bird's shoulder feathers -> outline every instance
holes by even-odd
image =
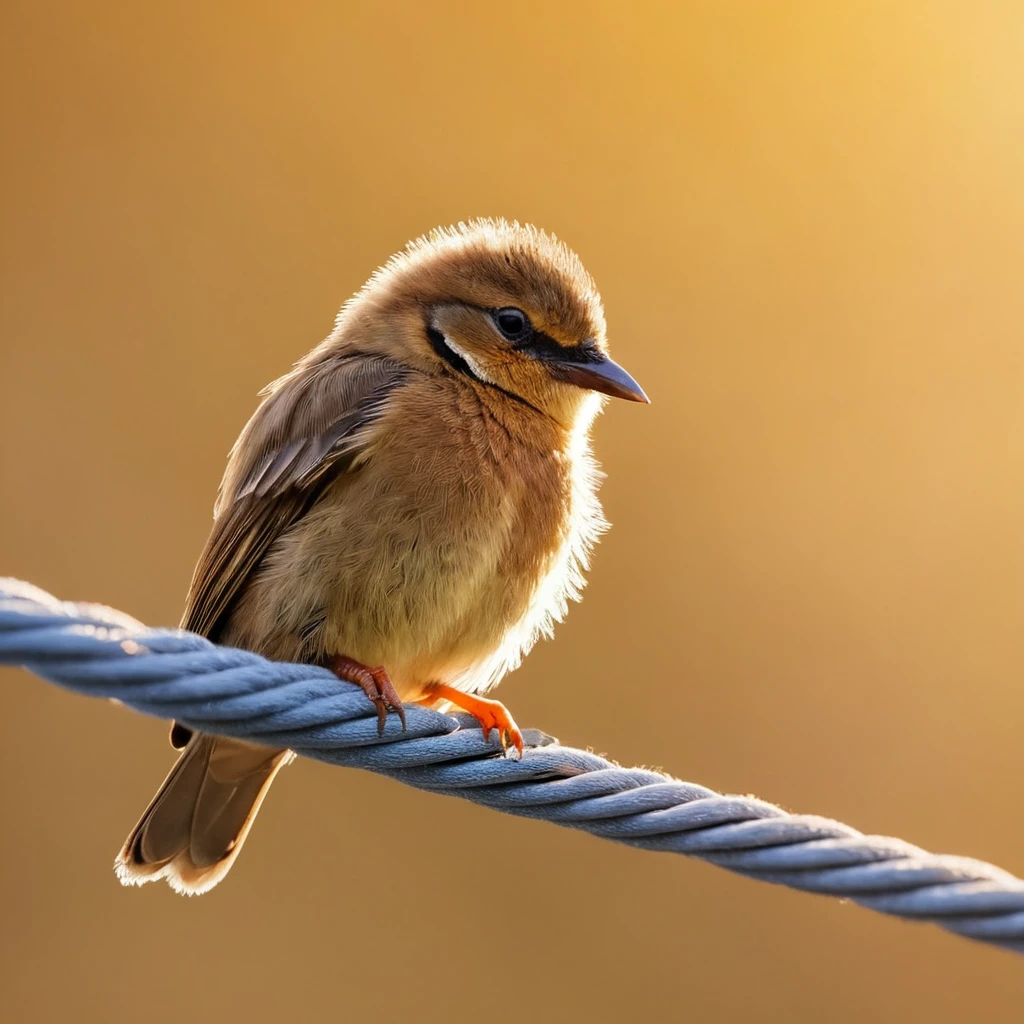
[[[374,423],[407,372],[393,360],[353,353],[311,365],[301,365],[263,390],[263,400],[232,448],[216,504],[214,526],[194,573],[182,622],[184,628],[215,638],[239,593],[271,544],[309,509],[328,482],[358,463],[372,442]]]

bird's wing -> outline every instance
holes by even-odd
[[[181,627],[215,639],[240,591],[272,543],[310,509],[328,482],[350,469],[371,442],[373,424],[391,392],[401,383],[405,371],[398,363],[384,359],[355,354],[315,366],[300,366],[268,387],[264,399],[232,449],[216,505],[214,527],[195,569]]]

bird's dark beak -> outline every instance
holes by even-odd
[[[627,371],[606,356],[600,356],[597,360],[584,362],[553,360],[550,364],[552,374],[560,379],[585,389],[599,392],[617,398],[649,404],[650,400],[640,386]]]

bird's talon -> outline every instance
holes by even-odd
[[[406,731],[406,720],[404,706],[389,676],[383,667],[371,668],[343,655],[337,655],[331,658],[330,669],[341,679],[358,685],[376,708],[378,720],[378,736],[383,736],[389,711],[395,711],[399,716],[402,726],[402,732]]]

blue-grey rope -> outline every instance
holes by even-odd
[[[724,795],[650,770],[622,768],[594,754],[560,745],[530,730],[523,760],[502,757],[494,741],[487,743],[473,720],[410,706],[406,733],[393,715],[379,738],[375,710],[359,689],[314,666],[271,662],[250,652],[216,646],[205,639],[179,630],[148,629],[124,614],[97,605],[64,603],[23,581],[0,579],[0,664],[22,665],[45,679],[79,693],[114,699],[145,714],[178,720],[194,728],[295,749],[299,754],[329,763],[373,771],[426,791],[458,796],[503,812],[550,821],[646,849],[688,854],[756,879],[849,899],[879,912],[937,924],[958,934],[1024,953],[1024,881],[992,865],[974,859],[932,854],[897,839],[865,835],[841,823],[821,817],[793,814],[753,797]]]

